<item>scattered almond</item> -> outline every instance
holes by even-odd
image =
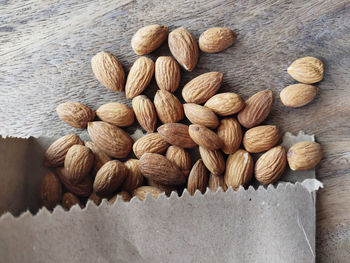
[[[76,197],[73,193],[67,192],[63,195],[62,200],[62,207],[66,210],[68,211],[73,206],[78,204],[81,209],[83,208],[83,204],[82,203],[77,196]]]
[[[172,162],[174,164],[180,168],[185,175],[186,176],[188,176],[191,168],[191,160],[190,155],[187,151],[182,148],[175,146],[169,146],[166,153],[166,158]]]
[[[46,207],[47,209],[51,210],[61,201],[62,193],[62,188],[61,184],[59,180],[55,174],[51,172],[47,172],[44,176],[41,181],[39,192],[40,202],[41,200],[42,205]]]
[[[94,155],[94,162],[92,170],[92,175],[95,176],[100,168],[107,162],[111,160],[112,160],[109,156],[92,142],[91,141],[87,141],[83,143],[85,144],[85,146],[89,148],[92,152]],[[72,191],[71,191],[71,192],[75,193]]]
[[[95,112],[90,108],[84,104],[77,102],[67,102],[59,105],[56,109],[56,111],[58,115],[63,121],[72,126],[76,128],[86,128],[88,122],[93,121],[95,117]]]
[[[208,172],[202,160],[198,160],[194,165],[192,168],[188,178],[187,187],[188,192],[193,196],[197,188],[203,195],[208,185]]]
[[[273,125],[261,125],[263,126],[258,126],[250,129],[245,132],[243,139],[243,144],[245,148],[248,152],[255,153],[266,151],[270,149],[277,144],[280,138],[281,138],[281,134],[279,129],[277,126]]]
[[[135,117],[134,114],[133,110],[128,106],[124,104],[116,102],[110,102],[112,103],[108,103],[101,106],[96,110],[96,114],[101,120],[120,127],[126,127],[131,126],[134,122]]]
[[[227,154],[231,154],[235,152],[240,147],[242,140],[242,130],[240,125],[238,121],[234,118],[225,118],[227,119],[222,119],[218,128],[217,129],[217,134],[219,138],[223,141],[223,147],[221,148],[223,152]]]
[[[135,159],[129,159],[124,163],[128,170],[128,174],[122,186],[122,189],[127,192],[132,193],[133,190],[142,185],[144,178],[141,172],[139,164],[139,160]]]
[[[169,145],[162,137],[162,136],[157,133],[151,133],[142,137],[135,142],[133,146],[133,150],[136,157],[139,158],[145,153],[157,153],[162,154],[166,151],[169,146]]]
[[[73,184],[68,180],[69,176],[67,170],[63,167],[58,167],[57,169],[56,167],[56,172],[61,182],[67,189],[68,190],[74,194],[81,197],[89,197],[92,192],[92,179],[90,176],[86,176],[82,181],[75,185]]]
[[[208,186],[210,190],[216,192],[219,187],[221,187],[223,191],[226,191],[227,189],[226,182],[225,184],[224,176],[222,175],[215,175],[211,173],[209,177]]]
[[[318,143],[314,142],[307,141],[303,142],[300,142],[292,146],[288,151],[287,155],[288,163],[290,167],[293,171],[299,171],[311,169],[316,167],[316,166],[320,161],[322,159],[323,153],[321,146]]]
[[[172,57],[168,56],[161,56],[157,58],[155,65],[155,79],[159,89],[168,91],[174,93],[177,89],[179,85],[181,77],[180,69],[178,64]]]
[[[140,95],[132,99],[132,106],[136,117],[141,127],[148,132],[152,132],[156,129],[155,128],[157,121],[157,117],[155,108],[152,102],[147,96],[143,95]]]
[[[222,51],[226,49],[231,46],[234,42],[236,40],[237,36],[231,29],[223,27],[214,27],[205,31],[200,35],[199,40],[199,46],[201,50],[201,51],[209,53],[214,53]]]
[[[157,199],[158,197],[162,192],[161,190],[155,187],[151,186],[142,186],[138,188],[136,188],[133,192],[133,196],[135,196],[139,198],[140,200],[144,200],[146,197],[147,193],[149,193],[153,198]]]
[[[178,98],[171,93],[165,90],[158,90],[154,98],[154,104],[159,120],[163,123],[175,123],[183,119],[184,117],[184,112],[183,107],[181,103]]]
[[[196,124],[202,125],[212,129],[215,129],[219,124],[219,120],[218,118],[213,111],[206,107],[197,104],[191,103],[187,103],[183,105],[183,106],[186,117],[190,120],[191,123]]]
[[[324,73],[324,67],[322,61],[316,58],[312,57],[304,57],[296,60],[289,66],[287,70],[290,76],[291,76],[296,80],[302,83],[308,84],[312,84],[321,81],[323,77]]]
[[[189,134],[189,128],[187,125],[179,123],[166,123],[168,124],[164,124],[157,129],[158,133],[162,136],[164,140],[173,145],[176,146],[184,148],[193,148],[197,145],[196,144],[192,139]]]
[[[317,87],[311,85],[301,84],[295,84],[289,86],[285,88],[281,91],[280,96],[282,102],[285,106],[295,108],[301,107],[308,104],[309,103],[316,97],[318,89]]]
[[[216,175],[222,175],[225,169],[225,161],[223,156],[220,150],[207,150],[207,149],[200,146],[199,145],[199,150],[202,161],[210,172]]]
[[[242,110],[245,106],[245,102],[243,100],[238,94],[230,92],[225,92],[227,93],[223,93],[217,94],[212,97],[206,102],[204,106],[211,109],[213,112],[220,116],[227,116],[235,114]]]
[[[202,125],[193,124],[189,126],[189,134],[193,141],[199,145],[209,150],[215,150],[219,149],[223,147],[223,142],[218,136],[216,133]]]

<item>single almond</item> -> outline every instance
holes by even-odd
[[[215,150],[219,149],[223,147],[223,142],[214,131],[211,130],[201,125],[193,124],[189,126],[189,134],[193,141],[197,144],[209,150]]]
[[[121,91],[124,89],[125,79],[125,74],[122,66],[117,57],[112,54],[108,52],[103,51],[98,53],[92,58],[91,62],[91,66],[94,73],[96,77],[101,83],[103,85],[107,88],[113,91]]]
[[[215,27],[208,29],[201,34],[199,38],[199,46],[201,50],[201,51],[209,53],[216,53],[224,50],[231,46],[234,42],[236,40],[237,36],[231,29],[223,27]]]
[[[49,167],[56,167],[61,166],[64,164],[64,160],[66,155],[68,151],[72,146],[77,144],[82,145],[84,145],[82,141],[77,135],[73,134],[69,134],[58,139],[52,143],[46,151],[45,153],[44,160],[44,166]]]
[[[108,203],[111,205],[114,204],[118,197],[120,196],[123,201],[125,202],[129,202],[131,200],[131,196],[128,192],[124,191],[122,191],[112,197],[108,199]]]
[[[158,133],[162,136],[164,140],[173,145],[176,146],[184,148],[193,148],[197,145],[196,144],[192,139],[189,134],[189,126],[179,123],[169,123],[161,125],[158,129],[157,128]]]
[[[194,165],[191,170],[188,178],[187,187],[188,192],[193,196],[197,188],[203,195],[208,185],[208,180],[209,180],[208,176],[208,172],[202,160],[198,160]]]
[[[165,157],[159,154],[151,153],[146,153],[142,155],[139,161],[141,172],[146,178],[157,182],[164,185],[179,185],[185,182],[187,177],[183,174],[179,167],[174,164],[169,160]]]
[[[66,210],[68,211],[72,207],[76,205],[80,205],[79,206],[82,210],[83,206],[83,204],[82,203],[77,196],[76,197],[73,193],[67,192],[63,195],[62,200],[62,207]]]
[[[116,158],[124,158],[128,156],[131,150],[132,145],[133,141],[129,135],[123,130],[111,124],[104,122],[98,121],[88,123],[88,132],[91,139],[96,145],[99,148],[111,157]]]
[[[310,85],[302,84],[296,84],[288,86],[281,91],[280,96],[282,102],[285,106],[295,108],[301,107],[308,104],[309,103],[316,97],[318,90],[318,88],[314,86]]]
[[[161,56],[159,57],[158,57],[155,63],[155,79],[158,86],[161,90],[165,90],[174,93],[177,89],[179,85],[181,77],[180,69],[178,64],[172,57],[168,56]]]
[[[92,175],[95,176],[100,168],[107,162],[111,160],[112,160],[107,154],[98,147],[97,148],[96,144],[90,141],[86,141],[85,143],[84,141],[85,146],[89,148],[92,152],[94,155],[94,162],[92,170]]]
[[[76,128],[86,128],[88,122],[93,121],[95,117],[95,112],[90,108],[84,104],[77,102],[67,102],[59,105],[56,109],[56,111],[58,115],[63,121],[72,126]]]
[[[270,113],[273,101],[273,94],[271,90],[264,90],[257,93],[252,96],[246,101],[246,105],[244,109],[240,111],[237,117],[240,124],[246,128],[251,128],[259,124],[265,120]]]
[[[218,128],[217,129],[217,134],[219,138],[223,141],[223,147],[221,148],[223,152],[227,154],[231,154],[235,152],[240,147],[242,140],[242,130],[240,125],[238,121],[234,118],[225,118],[227,119],[222,119]]]
[[[222,175],[216,175],[211,173],[209,177],[208,186],[210,190],[216,192],[219,187],[221,187],[223,191],[226,191],[227,189],[226,182],[225,184],[224,176]]]
[[[171,32],[168,39],[169,48],[171,52],[174,57],[183,68],[188,71],[192,71],[195,67],[197,63],[199,54],[198,47],[197,43],[195,39],[187,29],[180,27]]]
[[[126,98],[133,98],[137,96],[143,92],[146,88],[150,82],[153,76],[154,72],[154,67],[155,69],[154,63],[152,60],[146,57],[139,57],[134,63],[130,69],[127,79],[125,87]]]
[[[126,127],[131,126],[134,122],[135,118],[133,110],[128,106],[124,104],[116,102],[112,102],[110,103],[104,104],[99,107],[96,111],[96,115],[103,121],[107,122],[120,127]]]
[[[226,163],[225,180],[227,187],[233,186],[231,187],[236,191],[240,186],[244,186],[251,180],[253,173],[253,169],[254,167],[253,160],[249,153],[241,149],[232,154],[228,156]]]
[[[319,143],[308,141],[303,141],[305,142],[300,142],[292,146],[288,151],[287,155],[288,163],[290,167],[293,171],[299,171],[311,169],[316,167],[317,164],[321,161],[323,154],[322,148],[321,147]]]
[[[122,186],[122,189],[127,192],[132,193],[132,191],[143,184],[144,178],[142,174],[140,169],[139,160],[135,159],[129,159],[124,163],[128,170],[128,174]]]
[[[155,187],[151,186],[142,186],[138,188],[136,188],[133,192],[133,196],[135,196],[141,200],[144,200],[146,197],[148,193],[154,198],[157,199],[158,197],[162,192],[161,190]]]
[[[56,172],[59,178],[62,183],[67,189],[68,190],[74,194],[81,197],[89,197],[92,192],[92,179],[90,176],[86,176],[82,181],[75,185],[73,184],[68,180],[69,176],[67,170],[63,167],[58,167],[57,169],[56,167]]]
[[[102,198],[99,196],[94,192],[89,196],[89,197],[88,199],[93,201],[97,207],[98,206],[99,206],[102,201]]]
[[[257,153],[269,150],[270,149],[277,144],[281,136],[280,130],[277,126],[273,125],[261,125],[263,126],[258,126],[250,129],[245,132],[243,139],[243,144],[246,150],[251,153]]]
[[[285,169],[287,161],[285,149],[281,146],[276,146],[265,153],[256,161],[255,166],[255,176],[258,181],[263,184],[266,185],[273,183],[279,179]]]
[[[164,42],[168,35],[168,27],[166,26],[154,24],[155,25],[149,25],[141,28],[136,32],[132,38],[131,43],[131,45],[133,49],[137,55],[145,55],[150,53],[157,49]]]
[[[193,103],[200,104],[204,103],[209,99],[217,92],[221,85],[223,77],[223,74],[218,72],[209,72],[198,76],[186,84],[182,90],[182,96],[184,100],[188,103]]]
[[[162,154],[166,151],[169,146],[169,145],[162,137],[159,133],[151,133],[142,137],[136,141],[133,145],[133,151],[136,157],[139,158],[145,153],[157,153]]]
[[[61,201],[62,195],[62,188],[61,184],[59,180],[55,174],[51,172],[47,172],[44,176],[41,181],[39,192],[39,197],[42,204],[44,206],[48,209],[51,210]]]
[[[308,84],[312,84],[321,81],[323,77],[324,73],[324,67],[323,63],[319,59],[312,57],[304,57],[296,60],[289,66],[287,70],[290,76],[291,76],[296,80],[302,83]]]
[[[177,192],[177,190],[180,189],[178,188],[183,186],[175,186],[167,185],[163,185],[151,180],[147,180],[150,187],[151,186],[156,187],[158,189],[162,192],[164,192],[168,197],[173,192]]]
[[[212,110],[206,107],[197,104],[191,103],[187,103],[183,105],[185,116],[189,119],[191,123],[196,124],[202,125],[212,129],[215,129],[219,124],[219,120],[218,118]]]
[[[113,160],[104,164],[98,172],[94,180],[93,189],[96,194],[102,197],[107,197],[115,191],[121,186],[128,174],[128,170],[126,166],[121,162],[117,160]]]
[[[182,148],[175,146],[169,146],[169,147],[166,152],[166,158],[172,162],[174,164],[180,168],[185,175],[186,176],[188,176],[191,168],[191,160],[190,155],[187,151]]]
[[[184,118],[184,113],[183,106],[177,97],[175,96],[171,93],[165,90],[158,90],[154,98],[154,104],[159,120],[163,123],[174,123],[178,122]]]
[[[140,95],[132,99],[132,106],[137,120],[142,128],[148,132],[153,132],[155,129],[157,121],[157,117],[155,108],[152,102],[147,96],[143,95]]]
[[[225,161],[223,156],[220,150],[207,150],[207,149],[200,146],[199,145],[199,150],[202,161],[210,172],[216,175],[222,175],[225,169]]]
[[[227,93],[223,93],[217,94],[212,97],[206,102],[204,106],[211,109],[213,112],[220,116],[227,116],[235,114],[242,110],[245,106],[245,103],[242,98],[238,94],[231,92],[225,92]]]

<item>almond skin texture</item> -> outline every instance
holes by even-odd
[[[227,187],[233,186],[231,187],[236,191],[241,185],[244,186],[251,180],[253,173],[254,163],[253,165],[253,160],[249,153],[241,149],[232,154],[228,156],[226,163],[225,180]]]
[[[179,85],[181,77],[180,69],[178,64],[172,57],[166,56],[162,56],[157,58],[155,65],[155,79],[159,89],[168,91],[172,93],[174,93],[177,89]]]
[[[107,122],[120,127],[126,127],[130,126],[134,123],[135,117],[133,110],[128,106],[124,104],[116,102],[112,102],[100,106],[96,111],[96,115],[103,121]]]
[[[128,192],[124,191],[122,191],[120,192],[112,197],[113,198],[108,199],[108,203],[111,205],[114,204],[118,197],[118,196],[122,196],[121,197],[124,202],[129,202],[131,200],[131,196]]]
[[[159,154],[151,153],[146,153],[142,155],[139,161],[141,172],[146,178],[154,181],[160,184],[165,185],[179,185],[185,183],[186,177],[182,172],[179,167],[175,165],[165,157]]]
[[[67,192],[63,195],[62,200],[62,207],[66,210],[68,211],[73,206],[77,204],[79,205],[82,210],[83,206],[83,205],[77,196],[76,196],[72,193]]]
[[[88,132],[91,139],[96,145],[99,148],[111,157],[116,158],[124,158],[128,156],[131,150],[133,142],[131,138],[126,132],[119,128],[111,124],[104,122],[98,121],[88,123]]]
[[[283,104],[288,107],[296,108],[301,107],[308,104],[309,103],[316,97],[318,90],[318,88],[314,86],[310,85],[302,84],[295,84],[287,87],[282,90],[280,94],[280,98]]]
[[[225,154],[231,154],[235,152],[240,147],[242,140],[242,130],[240,125],[238,121],[234,118],[225,118],[227,119],[222,119],[218,128],[217,129],[217,134],[219,138],[223,141],[223,145],[222,150]]]
[[[78,128],[86,128],[88,122],[93,121],[95,117],[95,112],[90,108],[84,104],[77,102],[67,102],[59,105],[56,109],[56,111],[59,117],[65,122],[73,127]]]
[[[209,99],[217,92],[221,85],[223,77],[223,74],[218,72],[209,72],[198,76],[186,84],[182,90],[182,96],[184,100],[188,103],[193,103],[200,104],[204,103]]]
[[[214,53],[222,51],[226,49],[231,46],[234,42],[236,40],[237,36],[231,29],[223,27],[214,27],[205,31],[200,35],[199,40],[199,46],[201,50],[201,51],[209,53]]]
[[[312,84],[321,81],[323,77],[324,73],[324,67],[323,63],[319,59],[312,57],[304,57],[296,60],[291,64],[287,70],[290,76],[291,76],[296,80],[302,83],[308,84]]]
[[[39,191],[39,195],[42,205],[46,207],[47,209],[51,210],[61,201],[62,195],[62,188],[61,184],[59,180],[55,174],[51,172],[47,172],[43,178],[42,178]]]
[[[204,126],[195,124],[193,124],[189,126],[189,134],[193,141],[199,145],[209,150],[215,150],[219,149],[223,147],[223,141],[219,138],[217,134]]]
[[[67,153],[69,149],[70,148],[74,145],[78,144],[79,145],[83,145],[82,141],[77,135],[73,134],[69,134],[58,139],[52,143],[46,151],[45,153],[44,162],[44,166],[49,167],[56,167],[61,166],[64,164],[64,160]]]
[[[243,100],[238,94],[230,92],[225,92],[227,93],[223,93],[217,94],[212,97],[206,102],[204,106],[211,109],[213,112],[220,116],[227,116],[235,114],[242,110],[245,106],[245,102]]]
[[[197,145],[192,139],[189,134],[189,126],[179,123],[168,123],[161,126],[157,129],[158,133],[162,136],[164,140],[173,145],[176,146],[184,148],[193,148]]]
[[[75,185],[71,184],[69,180],[68,181],[69,175],[68,177],[67,170],[63,167],[58,167],[57,169],[56,167],[56,172],[59,178],[62,183],[67,189],[68,190],[78,196],[85,197],[89,197],[92,192],[92,179],[90,176],[86,176],[81,182]]]
[[[255,153],[266,151],[270,149],[277,144],[281,136],[281,135],[280,131],[278,127],[273,125],[261,125],[263,126],[258,126],[250,129],[246,131],[246,132],[243,139],[243,144],[245,148],[248,152]]]
[[[154,24],[156,25],[151,25],[140,28],[133,36],[131,41],[131,45],[133,49],[137,55],[145,55],[150,53],[157,49],[164,42],[168,35],[168,27],[166,26],[160,25]]]
[[[206,107],[197,104],[191,103],[187,103],[183,105],[183,106],[186,117],[190,120],[191,123],[196,124],[202,125],[212,129],[215,129],[219,124],[219,120],[218,118],[213,111]]]
[[[223,156],[220,150],[213,150],[215,151],[208,150],[200,146],[199,149],[200,155],[203,162],[207,168],[210,172],[216,175],[222,175],[225,169],[225,161]]]
[[[157,133],[152,133],[144,136],[137,140],[133,145],[133,150],[136,157],[139,158],[145,153],[155,153],[162,154],[166,151],[169,146],[169,145],[162,137],[162,136]]]
[[[91,66],[96,78],[107,88],[113,91],[121,91],[124,89],[125,79],[125,74],[122,66],[117,57],[111,53],[102,51],[98,53],[92,58],[91,62]]]
[[[166,154],[166,158],[181,169],[185,176],[188,176],[191,168],[191,160],[190,155],[187,151],[182,148],[175,146],[170,146],[167,150]]]
[[[219,187],[221,187],[223,191],[226,191],[227,189],[226,182],[225,184],[224,176],[222,175],[215,175],[211,173],[209,177],[209,179],[208,186],[211,191],[216,192]]]
[[[273,101],[273,94],[271,90],[264,90],[255,94],[246,101],[246,105],[244,109],[240,111],[237,117],[240,124],[246,128],[251,128],[259,124],[265,120],[270,113]]]
[[[125,87],[126,98],[133,98],[137,96],[143,92],[146,88],[150,82],[153,76],[155,67],[154,62],[150,59],[146,57],[139,57],[134,63],[130,69],[127,79]]]
[[[178,122],[184,118],[184,113],[183,106],[176,96],[169,92],[164,90],[158,90],[154,98],[154,104],[158,117],[162,123],[174,123]]]
[[[198,47],[197,43],[195,39],[187,29],[180,27],[171,32],[168,39],[169,48],[172,54],[177,61],[184,69],[188,71],[192,71],[195,67],[197,63],[199,54]]]
[[[148,132],[152,133],[155,129],[157,121],[157,116],[155,108],[152,102],[147,96],[143,95],[140,95],[132,99],[132,106],[137,120],[142,128]]]
[[[281,146],[276,146],[265,153],[256,161],[255,168],[255,176],[258,181],[263,184],[266,185],[276,182],[280,177],[285,170],[287,161],[285,149]]]
[[[102,200],[103,199],[94,192],[89,196],[89,197],[88,199],[93,201],[97,207],[98,206],[99,206]]]
[[[321,148],[320,144],[319,144],[315,142],[306,141],[304,142],[300,142],[292,146],[288,151],[287,155],[288,163],[290,167],[293,171],[299,171],[311,169],[316,167],[317,164],[321,161],[323,154],[322,148]]]
[[[143,176],[141,172],[139,164],[139,160],[135,159],[129,159],[124,163],[128,170],[128,174],[122,186],[122,189],[127,192],[132,193],[132,191],[143,184],[144,177]]]
[[[103,165],[97,174],[94,181],[93,188],[94,192],[101,197],[107,197],[115,191],[121,186],[128,174],[128,170],[126,166],[121,162],[117,160],[112,160]]]
[[[135,196],[141,200],[143,200],[147,197],[146,196],[148,192],[153,198],[157,199],[158,197],[162,192],[161,190],[155,187],[151,186],[141,186],[133,191],[133,196]]]
[[[92,170],[92,175],[95,176],[99,169],[107,162],[113,159],[110,158],[110,157],[92,142],[91,141],[87,141],[83,143],[85,144],[85,146],[87,147],[91,150],[94,155],[94,162]],[[73,192],[72,190],[71,192]]]
[[[198,189],[203,195],[206,190],[208,183],[209,178],[208,176],[208,172],[202,160],[198,160],[194,165],[192,168],[188,178],[187,187],[188,192],[192,195],[194,195],[194,194],[197,189]]]

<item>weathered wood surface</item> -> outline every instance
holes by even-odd
[[[127,71],[137,57],[130,47],[130,39],[137,28],[149,24],[157,23],[169,25],[171,30],[180,26],[186,26],[197,39],[203,30],[212,26],[228,26],[238,33],[238,39],[234,46],[219,54],[201,54],[197,68],[191,73],[183,72],[180,87],[195,76],[208,71],[219,71],[224,73],[224,82],[221,91],[236,91],[245,98],[265,88],[272,89],[276,98],[272,113],[267,122],[277,124],[285,131],[295,132],[302,130],[310,134],[315,134],[317,139],[324,147],[325,155],[317,174],[326,187],[318,193],[318,229],[317,253],[319,262],[347,262],[350,257],[350,124],[350,1],[302,1],[223,1],[127,1],[52,1],[9,1],[1,0],[0,6],[0,134],[4,136],[44,136],[61,135],[77,131],[59,121],[54,108],[61,102],[76,100],[86,103],[95,109],[103,103],[116,100],[130,103],[123,93],[114,93],[101,86],[93,76],[90,66],[90,59],[97,52],[103,50],[111,51],[119,57]],[[312,104],[300,109],[289,109],[283,106],[278,98],[279,90],[295,81],[286,73],[287,66],[295,59],[307,55],[318,57],[325,63],[325,79],[318,85],[320,93]],[[160,49],[149,56],[154,59],[159,55],[170,54],[165,43]],[[153,80],[146,94],[153,96],[156,88]]]

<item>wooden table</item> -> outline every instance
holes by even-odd
[[[245,98],[267,87],[274,91],[275,101],[272,113],[267,122],[279,125],[283,131],[297,132],[301,130],[314,135],[324,148],[324,158],[318,170],[318,177],[324,184],[325,188],[318,192],[317,209],[317,253],[319,262],[350,262],[350,140],[350,2],[345,0],[275,1],[219,1],[128,1],[62,1],[56,0],[32,1],[2,1],[0,13],[0,98],[8,103],[0,103],[1,121],[0,135],[30,136],[66,134],[74,130],[58,120],[54,110],[57,104],[70,100],[78,100],[86,103],[96,109],[101,104],[112,100],[127,101],[123,93],[116,94],[102,87],[93,76],[90,66],[91,56],[102,50],[110,51],[117,55],[127,71],[137,57],[130,47],[130,40],[134,32],[141,26],[157,23],[169,25],[171,30],[180,26],[188,28],[197,39],[204,29],[214,26],[228,26],[238,33],[238,40],[230,49],[218,54],[201,54],[197,68],[191,73],[183,72],[181,86],[195,76],[208,71],[224,72],[223,91],[236,91]],[[278,95],[282,88],[295,82],[286,72],[286,68],[295,59],[304,56],[316,56],[325,63],[325,79],[318,85],[319,93],[314,103],[299,109],[288,109],[282,105]],[[151,55],[153,59],[162,54],[170,54],[166,44]],[[153,96],[156,88],[153,80],[146,94]]]

